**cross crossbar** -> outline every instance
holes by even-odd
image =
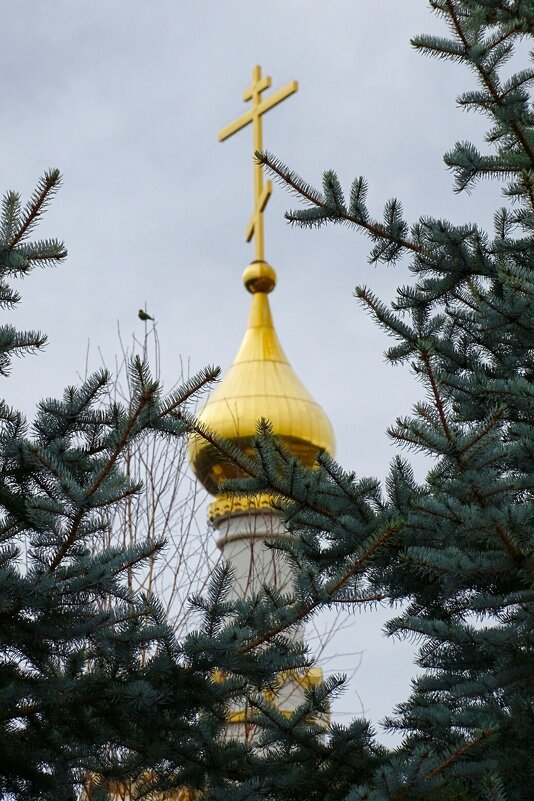
[[[252,69],[252,84],[243,92],[243,101],[252,101],[252,106],[243,114],[219,131],[218,136],[219,141],[224,141],[252,122],[253,130],[253,153],[263,150],[262,133],[262,118],[264,114],[293,94],[298,91],[298,81],[292,81],[266,98],[262,99],[262,93],[271,87],[271,78],[267,76],[262,77],[260,65]],[[256,261],[264,261],[264,235],[263,214],[272,191],[272,185],[270,181],[263,185],[263,166],[254,161],[254,209],[246,229],[245,237],[247,242],[254,237]]]

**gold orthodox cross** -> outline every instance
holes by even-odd
[[[272,94],[267,99],[262,99],[262,93],[271,87],[271,78],[267,76],[261,77],[261,66],[255,66],[252,71],[252,83],[243,93],[243,102],[252,101],[252,106],[248,111],[229,124],[219,132],[218,137],[219,141],[224,141],[251,122],[253,129],[253,152],[263,151],[262,132],[262,115],[298,90],[298,81],[293,81]],[[254,161],[254,210],[247,227],[245,237],[248,243],[254,236],[255,248],[255,260],[264,261],[264,234],[263,213],[272,191],[272,184],[270,180],[263,184],[263,171],[262,166]]]

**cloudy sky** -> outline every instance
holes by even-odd
[[[118,349],[117,324],[125,336],[143,329],[135,314],[144,303],[157,320],[164,378],[171,385],[179,372],[181,359],[189,360],[193,371],[210,362],[227,369],[242,338],[249,299],[241,284],[241,273],[253,255],[243,236],[252,205],[251,134],[249,128],[220,145],[216,131],[245,110],[241,97],[255,63],[272,76],[274,89],[298,78],[300,91],[268,115],[264,128],[264,145],[313,183],[319,183],[323,169],[336,168],[345,187],[360,173],[370,180],[370,206],[378,215],[387,198],[399,196],[411,221],[423,213],[488,223],[497,195],[487,191],[456,197],[441,155],[459,139],[480,139],[480,121],[455,109],[455,97],[473,82],[459,67],[421,57],[409,46],[410,35],[441,28],[423,0],[269,0],[195,0],[20,0],[3,8],[4,38],[0,52],[2,83],[0,187],[18,189],[26,198],[45,167],[60,167],[65,183],[39,233],[65,239],[70,259],[58,270],[39,272],[23,283],[23,306],[9,317],[20,327],[40,328],[50,335],[46,354],[17,362],[5,390],[6,398],[29,413],[40,396],[56,395],[83,372],[89,343],[91,364],[97,367],[99,347],[110,363]],[[282,212],[296,202],[276,186],[266,218],[266,256],[278,273],[278,286],[271,298],[278,334],[297,373],[330,416],[337,435],[339,462],[359,474],[384,477],[394,450],[384,432],[398,414],[406,414],[423,391],[407,371],[386,366],[382,355],[389,343],[351,296],[356,284],[366,283],[383,298],[391,298],[396,285],[410,280],[406,262],[389,269],[367,266],[368,241],[344,228],[306,232],[287,227]],[[353,670],[355,651],[362,651],[360,664],[338,709],[339,715],[363,712],[376,722],[408,692],[412,666],[410,646],[383,640],[380,631],[385,611],[354,616],[350,627],[332,645],[328,669]],[[418,475],[424,476],[424,463],[416,460]]]

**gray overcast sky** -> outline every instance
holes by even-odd
[[[179,357],[190,358],[193,371],[210,362],[228,368],[242,337],[248,312],[248,299],[240,276],[253,254],[242,235],[252,207],[251,133],[248,129],[219,145],[216,131],[246,109],[240,98],[256,62],[273,78],[273,89],[298,78],[300,91],[266,117],[264,145],[310,181],[319,185],[323,169],[336,168],[345,187],[360,173],[370,180],[370,206],[377,214],[391,195],[402,199],[409,221],[424,213],[460,220],[489,222],[497,193],[477,190],[471,197],[455,197],[441,156],[457,139],[480,138],[480,120],[457,111],[454,98],[474,80],[458,67],[422,57],[409,47],[410,35],[441,28],[423,0],[275,0],[260,3],[253,0],[151,0],[20,0],[3,8],[4,36],[0,52],[2,83],[1,188],[18,188],[26,198],[45,167],[59,166],[65,182],[39,233],[66,239],[69,261],[60,269],[36,273],[22,285],[23,305],[10,317],[18,327],[40,328],[50,335],[46,354],[18,361],[4,391],[8,400],[30,413],[39,397],[59,394],[83,369],[89,339],[96,367],[98,346],[110,361],[117,350],[117,320],[125,336],[141,329],[135,313],[143,303],[157,317],[165,380],[171,384],[179,371]],[[296,202],[276,186],[267,214],[266,254],[280,278],[271,302],[279,336],[297,373],[330,416],[337,434],[339,463],[362,474],[384,477],[394,451],[384,432],[397,416],[406,413],[423,392],[407,371],[385,365],[382,353],[389,344],[352,297],[353,286],[364,282],[383,298],[391,297],[396,285],[410,280],[406,262],[390,269],[367,266],[368,241],[343,228],[306,232],[287,227],[282,212]],[[350,632],[344,631],[332,648],[340,653],[363,650],[361,666],[337,709],[342,713],[363,711],[376,722],[407,694],[412,667],[410,646],[383,640],[379,630],[387,614],[378,612],[355,616]],[[352,668],[352,658],[340,657],[328,664],[340,670]]]

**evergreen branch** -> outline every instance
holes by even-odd
[[[88,491],[85,497],[90,498],[95,494],[101,485],[111,472],[130,439],[135,429],[142,412],[152,399],[150,393],[142,396],[132,414],[106,464],[97,476]]]
[[[349,581],[362,571],[374,554],[399,531],[399,522],[396,521],[390,525],[377,537],[371,542],[364,552],[342,576],[327,587],[324,592],[324,598],[316,598],[301,607],[290,621],[285,620],[259,635],[238,650],[237,655],[240,656],[254,651],[260,646],[269,641],[287,629],[301,622],[326,601],[334,601],[337,593],[344,588]]]
[[[40,180],[36,191],[26,207],[22,218],[19,222],[19,227],[5,247],[9,251],[11,250],[28,235],[46,208],[52,196],[59,187],[61,182],[61,175],[58,169],[54,169],[46,173]]]
[[[420,350],[420,355],[426,369],[426,373],[429,379],[434,399],[444,433],[450,443],[452,443],[453,439],[446,417],[444,407],[431,363],[429,351],[424,348]]]
[[[11,288],[8,284],[0,280],[0,308],[8,308],[12,309],[20,302],[21,298],[20,294],[16,291]]]
[[[269,464],[264,455],[260,440],[256,440],[256,446],[258,450],[260,461],[263,471],[259,471],[257,465],[244,452],[204,425],[197,419],[185,413],[181,413],[180,419],[186,423],[190,430],[205,440],[237,466],[245,475],[253,479],[261,479],[269,470]],[[336,514],[326,509],[322,506],[313,504],[308,498],[303,502],[299,494],[290,494],[289,489],[284,482],[281,482],[277,476],[273,474],[269,489],[279,494],[280,499],[293,501],[297,503],[304,503],[310,510],[322,515],[331,520],[336,520],[339,526],[343,528],[343,523],[337,520]],[[232,490],[232,482],[225,482],[226,488]],[[254,489],[252,494],[256,494],[258,490]],[[237,490],[238,494],[242,494],[242,490]]]
[[[334,464],[331,459],[322,457],[324,458],[320,458],[320,463],[325,472],[347,499],[348,501],[352,502],[355,500],[352,483],[355,477],[355,473],[347,474],[342,473]]]
[[[266,152],[256,152],[255,156],[258,163],[266,167],[271,174],[312,205],[323,210],[328,218],[334,220],[339,219],[363,229],[375,239],[382,240],[418,254],[425,255],[430,258],[431,254],[425,252],[417,243],[402,236],[393,236],[381,225],[367,221],[359,215],[355,215],[346,210],[345,205],[335,204],[335,214],[333,209],[319,193],[302,180],[292,171],[272,155]],[[299,220],[289,211],[285,216],[288,221],[294,222]]]
[[[134,412],[131,414],[127,424],[118,440],[116,445],[103,468],[95,478],[92,484],[86,494],[86,500],[88,500],[93,496],[110,473],[124,449],[130,438],[135,428],[141,414],[151,398],[149,395],[143,394],[139,400]],[[71,529],[64,542],[57,550],[49,565],[48,572],[53,572],[59,565],[77,539],[78,530],[86,510],[82,506],[79,510],[73,521]]]
[[[58,482],[61,482],[63,477],[60,471],[58,464],[46,458],[42,451],[36,447],[30,444],[27,445],[28,450],[36,461],[40,463],[49,473],[55,477]],[[43,489],[47,486],[43,483],[42,485]]]
[[[218,379],[221,371],[219,367],[211,366],[206,368],[185,382],[183,386],[172,396],[168,398],[166,403],[162,408],[159,414],[159,418],[174,414],[177,408],[186,403],[198,394],[204,388]],[[180,418],[179,412],[176,416]]]
[[[427,779],[431,780],[464,757],[468,753],[490,737],[495,736],[495,730],[487,729],[482,731],[480,735],[467,743],[463,746],[454,752],[445,760],[427,774]]]
[[[190,431],[199,436],[210,444],[217,450],[226,456],[249,477],[256,478],[256,473],[253,463],[241,450],[237,448],[203,424],[197,419],[185,412],[180,412],[180,420],[186,423]]]
[[[363,604],[373,604],[388,600],[388,596],[384,593],[375,593],[370,595],[358,597],[349,596],[343,597],[336,596],[335,601],[336,604],[344,605]]]
[[[458,448],[458,454],[461,456],[481,442],[488,434],[494,430],[497,424],[501,422],[506,411],[505,405],[497,406],[488,418],[484,426],[481,427],[474,437],[468,440],[463,447]]]
[[[365,287],[355,287],[354,294],[362,303],[366,308],[370,310],[379,324],[390,334],[392,330],[398,338],[408,343],[415,349],[417,342],[417,335],[415,331],[408,326],[397,316],[392,315],[388,308],[382,303]]]
[[[496,525],[495,530],[499,538],[511,556],[515,559],[524,558],[524,554],[515,545],[500,525]]]
[[[447,9],[457,34],[464,48],[466,54],[470,51],[470,46],[462,26],[453,0],[445,0],[444,4]],[[490,76],[478,59],[475,66],[486,88],[491,95],[496,106],[500,106],[501,98]],[[524,150],[528,155],[533,169],[534,167],[534,150],[518,124],[511,119],[508,123]]]
[[[522,181],[524,185],[528,195],[532,209],[534,210],[534,183],[530,177],[530,172],[524,171],[522,173]]]
[[[46,336],[35,331],[17,332],[14,327],[8,325],[0,326],[0,375],[8,376],[13,355],[19,356],[25,353],[31,353],[43,348],[47,341]]]
[[[2,220],[0,234],[1,240],[5,242],[12,238],[14,229],[20,216],[20,195],[14,191],[10,191],[5,193],[2,199]]]
[[[17,250],[24,258],[27,263],[32,264],[41,264],[43,265],[54,264],[66,257],[67,251],[63,243],[56,239],[48,239],[26,244],[22,244]]]
[[[146,561],[155,558],[165,546],[165,541],[154,541],[146,540],[145,542],[137,546],[135,550],[132,548],[133,556],[127,555],[127,559],[122,559],[116,562],[115,567],[111,566],[109,576],[120,578],[124,573],[125,567],[131,569],[136,567]],[[116,622],[121,624],[138,619],[138,615],[133,616],[129,615],[117,619]],[[66,587],[63,591],[66,596],[79,593],[79,586],[72,588]],[[115,554],[110,550],[100,552],[101,557],[104,558]],[[102,625],[107,625],[107,622]]]
[[[0,713],[0,721],[7,722],[46,713],[48,704],[45,702],[40,703],[34,702],[21,704],[11,711]],[[130,613],[113,617],[113,625],[119,627],[128,623],[136,622],[142,617],[147,617],[150,613],[146,607],[142,609],[137,609],[134,613]],[[84,695],[84,703],[89,704],[97,702],[101,699],[101,687],[97,684],[93,693],[91,696],[86,689]],[[68,708],[72,702],[68,696],[62,697],[58,697],[54,699],[54,706],[58,708]],[[100,624],[96,623],[95,627],[95,631],[99,628],[108,629],[110,624],[109,619],[103,619]]]
[[[266,166],[271,175],[283,185],[287,186],[298,196],[302,197],[308,201],[310,205],[322,208],[327,208],[327,204],[323,196],[313,187],[298,176],[276,157],[268,152],[264,152],[256,151],[254,155],[257,165]]]

